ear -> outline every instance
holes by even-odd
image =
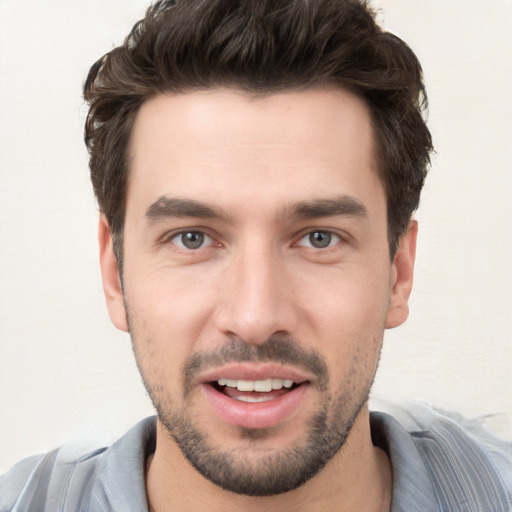
[[[393,328],[402,324],[407,318],[409,313],[408,300],[412,289],[418,225],[416,220],[410,220],[406,233],[400,238],[399,245],[393,260],[392,269],[391,285],[389,307],[386,322],[386,328]]]
[[[100,262],[103,287],[110,318],[114,325],[119,329],[126,332],[128,331],[128,325],[118,264],[114,253],[111,235],[107,220],[103,214],[100,215],[98,234],[100,251]]]

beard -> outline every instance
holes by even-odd
[[[157,412],[159,420],[189,462],[202,476],[223,489],[234,493],[251,496],[269,496],[288,492],[301,486],[319,472],[343,446],[359,414],[367,402],[376,367],[369,373],[354,366],[343,386],[333,392],[329,392],[329,378],[327,366],[319,354],[314,351],[305,351],[298,343],[286,338],[274,337],[259,346],[250,345],[239,339],[231,339],[219,349],[195,354],[188,359],[182,371],[183,407],[176,408],[160,383],[150,381],[145,375],[155,375],[154,368],[143,367],[142,362],[148,359],[139,356],[134,342],[134,351],[144,384]],[[265,445],[265,439],[271,439],[278,427],[255,429],[237,427],[239,438],[253,444],[247,451],[258,452],[258,457],[246,458],[243,449],[227,449],[215,441],[214,437],[202,430],[190,407],[195,377],[207,368],[233,362],[266,362],[270,361],[306,369],[317,377],[315,385],[321,397],[321,405],[308,422],[305,431],[300,440],[282,450],[271,449]],[[366,375],[368,382],[361,382],[361,375]],[[353,362],[360,358],[356,355]]]

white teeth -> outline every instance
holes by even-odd
[[[254,386],[255,382],[253,381],[239,380],[237,383],[237,389],[240,391],[254,391]]]
[[[283,380],[281,379],[272,379],[272,389],[281,389],[283,386]]]
[[[250,392],[253,391],[264,393],[273,390],[278,390],[284,387],[290,389],[293,385],[293,381],[288,379],[276,379],[254,380],[238,380],[221,378],[217,381],[220,386],[225,386],[238,389],[240,391]]]
[[[252,396],[240,396],[236,398],[236,400],[251,403],[259,403],[269,401],[273,399],[273,398],[268,396],[262,395],[254,395]]]
[[[237,383],[238,381],[231,379],[220,379],[218,382],[218,384],[222,386],[226,386],[235,388],[237,387]]]
[[[272,389],[272,379],[265,379],[267,380],[262,380],[254,381],[254,390],[258,392],[270,392]]]

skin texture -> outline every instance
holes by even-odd
[[[180,503],[179,510],[312,510],[380,510],[390,509],[391,477],[387,456],[371,445],[367,399],[378,363],[384,329],[400,325],[408,315],[407,301],[411,291],[417,226],[412,220],[392,262],[389,257],[386,217],[386,199],[373,154],[373,136],[368,112],[360,100],[344,90],[319,89],[287,92],[254,99],[232,89],[157,96],[143,105],[136,119],[131,144],[132,162],[125,221],[123,287],[117,268],[107,223],[102,216],[99,231],[104,287],[112,323],[131,334],[137,363],[159,415],[156,452],[148,463],[147,490],[153,510],[172,510],[171,503]],[[304,383],[289,409],[280,408],[267,420],[253,410],[225,418],[211,401],[204,380],[220,378],[228,373],[254,378],[292,374]]]

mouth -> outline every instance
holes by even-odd
[[[210,383],[217,391],[232,399],[248,403],[261,403],[276,399],[295,389],[300,385],[290,379],[278,379],[269,378],[261,380],[242,380],[222,378]]]
[[[286,370],[276,367],[268,369],[266,374],[264,368],[250,369],[243,367],[225,369],[221,374],[217,373],[210,378],[202,379],[201,386],[214,413],[222,420],[234,426],[239,426],[247,428],[267,428],[275,426],[294,416],[305,399],[305,395],[311,384],[310,379],[296,371]]]

